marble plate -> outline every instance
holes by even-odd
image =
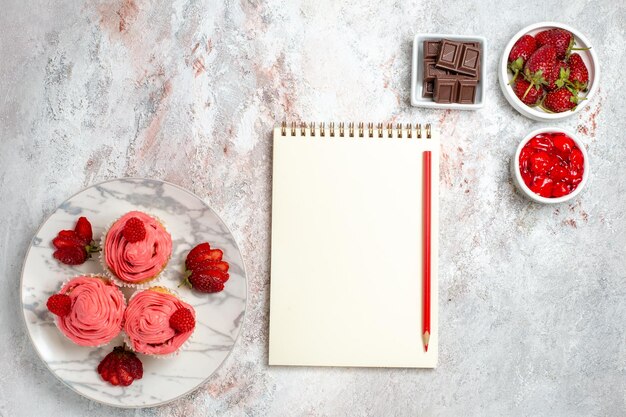
[[[118,407],[146,407],[164,404],[192,391],[207,381],[229,355],[240,332],[246,308],[247,284],[244,263],[234,238],[224,223],[211,208],[195,195],[177,186],[157,180],[141,179],[118,179],[94,185],[78,193],[59,206],[41,226],[32,241],[24,262],[21,280],[21,298],[26,327],[38,354],[54,375],[76,392],[92,400]],[[76,268],[60,264],[53,259],[51,241],[59,230],[73,228],[78,217],[84,215],[91,221],[95,237],[99,237],[110,222],[130,210],[141,210],[156,216],[163,220],[173,239],[173,253],[160,284],[177,290],[178,294],[196,308],[197,326],[189,347],[172,359],[157,359],[139,355],[144,367],[144,377],[128,387],[114,387],[100,379],[96,367],[103,357],[123,340],[120,336],[108,345],[100,348],[79,347],[68,340],[56,329],[52,314],[47,311],[46,299],[60,288],[62,282],[75,275],[102,272],[97,256]],[[215,294],[201,294],[183,287],[177,288],[183,274],[185,254],[195,245],[205,240],[224,251],[224,259],[230,263],[230,278],[222,292]],[[132,291],[124,289],[127,299]]]

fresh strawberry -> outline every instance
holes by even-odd
[[[192,271],[199,271],[207,269],[213,269],[218,270],[224,272],[228,272],[229,268],[229,264],[222,260],[218,261],[212,260],[206,260],[201,263],[197,264]]]
[[[191,310],[184,308],[178,308],[170,317],[169,324],[171,328],[181,333],[189,332],[195,328],[195,318]]]
[[[228,272],[215,268],[211,265],[208,265],[201,269],[199,268],[190,273],[189,278],[190,278],[194,275],[209,275],[220,280],[224,284],[229,278]]]
[[[549,73],[546,78],[547,84],[545,87],[547,91],[552,91],[558,88],[563,87],[568,80],[570,74],[570,70],[565,62],[561,61],[555,61],[555,65],[554,65]]]
[[[140,219],[136,217],[132,217],[127,220],[123,228],[122,233],[123,236],[128,242],[133,243],[141,241],[146,238],[146,231],[144,223]]]
[[[186,258],[185,262],[187,269],[192,269],[196,265],[207,259],[211,250],[210,244],[206,242],[197,245],[189,252]]]
[[[553,46],[556,51],[557,58],[563,59],[568,55],[574,44],[574,37],[569,31],[559,28],[553,28],[537,33],[535,37],[538,47],[549,45]]]
[[[572,93],[573,92],[566,88],[560,88],[558,89],[547,93],[543,102],[544,109],[550,112],[558,113],[573,109],[577,106],[579,99],[576,94]]]
[[[224,282],[219,278],[207,273],[194,273],[185,280],[187,281],[192,288],[200,292],[209,293],[221,292],[224,288]]]
[[[223,253],[220,249],[210,249],[210,250],[198,253],[192,258],[188,256],[186,260],[186,266],[188,270],[193,270],[199,265],[207,261],[212,262],[222,261]]]
[[[536,86],[547,85],[546,78],[550,76],[556,61],[556,51],[554,47],[550,45],[545,45],[535,51],[526,62],[524,69],[525,78],[529,81],[530,84],[524,96],[526,96],[532,87]]]
[[[589,76],[588,70],[581,57],[579,54],[575,53],[569,56],[568,62],[570,71],[569,78],[569,84],[574,88],[579,91],[586,91],[588,86]]]
[[[125,349],[124,346],[118,346],[103,359],[98,366],[97,370],[103,380],[107,381],[113,385],[130,386],[134,380],[141,379],[143,375],[143,367],[141,362],[137,356],[132,352]]]
[[[211,248],[210,247],[209,243],[205,242],[195,246],[188,254],[186,260],[186,262],[194,262],[197,257],[206,252],[209,252]]]
[[[516,41],[516,42],[511,49],[508,59],[508,66],[514,74],[512,82],[514,82],[520,72],[523,68],[526,61],[537,48],[536,41],[533,36],[526,34]]]
[[[58,316],[62,317],[68,315],[71,311],[71,299],[68,295],[62,294],[53,294],[47,301],[46,305],[49,311]]]
[[[212,293],[222,291],[224,287],[224,283],[230,278],[228,273],[229,267],[228,262],[222,260],[223,256],[223,251],[219,249],[211,249],[210,244],[205,242],[194,247],[188,254],[185,262],[186,268],[185,280],[180,285],[187,285],[201,292]]]
[[[88,243],[93,240],[93,236],[92,227],[90,223],[86,217],[80,217],[77,222],[75,228],[75,232],[81,237]]]
[[[62,263],[70,265],[78,265],[83,263],[90,257],[92,253],[100,251],[98,247],[93,240],[93,234],[91,225],[86,217],[80,217],[77,222],[74,230],[61,230],[52,242],[53,246],[57,249],[53,254],[55,258]]]
[[[531,87],[529,82],[522,78],[518,78],[514,85],[513,89],[517,97],[525,104],[529,106],[533,106],[537,104],[540,100],[544,93],[543,89],[537,86]]]
[[[55,248],[60,249],[68,248],[73,247],[81,247],[87,245],[89,242],[72,230],[62,230],[53,240],[52,242]]]
[[[79,265],[83,263],[88,259],[89,255],[87,251],[84,247],[78,246],[74,246],[55,250],[53,254],[54,258],[60,262],[64,264],[71,265]]]

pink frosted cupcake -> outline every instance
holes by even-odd
[[[134,287],[138,287],[154,280],[165,267],[172,253],[172,240],[170,235],[159,221],[153,217],[138,211],[133,211],[126,214],[113,223],[105,233],[102,240],[102,247],[101,260],[105,268],[120,285]]]
[[[125,321],[124,328],[127,338],[126,342],[135,352],[156,356],[167,356],[177,353],[185,344],[192,334],[195,328],[195,311],[192,306],[184,302],[164,287],[154,287],[134,294],[131,298],[125,313]]]
[[[126,306],[124,297],[119,288],[107,278],[96,276],[78,276],[65,283],[59,292],[48,299],[47,306],[50,311],[57,315],[56,322],[57,326],[66,337],[75,343],[82,346],[101,346],[106,344],[118,335],[122,328],[124,313]]]

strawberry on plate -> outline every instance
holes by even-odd
[[[558,113],[574,109],[582,98],[577,97],[576,91],[572,91],[564,87],[547,93],[542,104],[544,109],[549,112]]]
[[[196,290],[200,292],[209,293],[214,293],[222,291],[224,288],[224,283],[223,279],[216,275],[218,274],[204,273],[192,272],[190,276],[187,279],[189,286]]]
[[[508,66],[514,74],[512,81],[513,83],[515,81],[519,73],[523,68],[526,61],[537,48],[536,41],[533,36],[526,34],[516,41],[516,42],[511,49],[508,59]]]
[[[78,235],[88,242],[91,242],[93,239],[93,234],[92,227],[90,223],[86,217],[80,217],[78,220],[74,230]]]
[[[522,78],[518,78],[513,87],[514,92],[519,99],[525,104],[529,106],[533,106],[537,104],[543,96],[544,92],[542,88],[537,86],[532,86],[529,82]]]
[[[116,386],[128,386],[132,384],[134,380],[141,379],[143,375],[143,364],[133,351],[126,350],[124,346],[118,346],[103,359],[97,367],[97,371],[104,380]]]
[[[209,243],[205,242],[194,247],[188,254],[185,262],[186,268],[185,278],[183,284],[195,289],[200,292],[211,293],[222,291],[224,288],[224,284],[229,278],[229,263],[223,260],[223,251],[219,249],[215,249],[211,248]]]
[[[574,88],[579,91],[586,91],[588,86],[589,76],[588,70],[580,55],[575,53],[571,54],[568,60],[569,68],[570,72],[568,80],[568,84]]]
[[[560,28],[554,28],[539,32],[535,36],[537,47],[540,47],[546,45],[552,45],[556,50],[558,60],[559,59],[564,59],[568,57],[572,51],[587,50],[591,48],[575,48],[576,41],[572,33],[567,30]]]
[[[570,75],[570,70],[567,64],[563,61],[555,61],[555,63],[551,70],[547,75],[546,79],[547,83],[545,86],[546,90],[551,91],[564,86],[569,79]]]
[[[554,47],[550,45],[545,45],[535,51],[526,62],[524,69],[524,75],[530,84],[527,91],[524,95],[525,97],[532,87],[547,85],[552,74],[553,68],[556,64],[556,51]]]
[[[53,255],[59,262],[70,265],[78,265],[84,263],[94,252],[98,252],[99,248],[93,240],[93,233],[91,224],[86,217],[80,217],[75,226],[74,230],[61,230],[51,243],[56,249]]]
[[[574,44],[574,38],[571,32],[561,28],[554,28],[539,32],[535,36],[536,41],[538,46],[550,45],[555,48],[557,58],[563,59],[568,55]]]

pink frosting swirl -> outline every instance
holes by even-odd
[[[126,306],[124,296],[117,286],[104,278],[84,276],[80,276],[72,279],[62,287],[59,293],[69,295],[72,305],[70,314],[57,318],[57,324],[62,333],[75,343],[82,346],[99,346],[107,343],[119,334],[122,328],[124,313]]]
[[[115,222],[106,234],[104,246],[104,255],[106,264],[111,272],[123,281],[134,284],[146,282],[158,275],[166,265],[171,255],[172,249],[172,240],[170,235],[160,223],[152,217],[142,212],[133,211],[127,213]],[[143,221],[146,231],[146,237],[141,241],[130,243],[124,238],[122,232],[127,220],[135,216]]]
[[[176,352],[192,334],[193,330],[181,334],[170,327],[169,322],[171,315],[180,308],[188,308],[195,317],[195,312],[192,306],[182,301],[173,295],[152,289],[149,289],[135,294],[130,301],[125,313],[125,320],[124,329],[130,340],[132,347],[136,352],[154,355],[164,355]]]

